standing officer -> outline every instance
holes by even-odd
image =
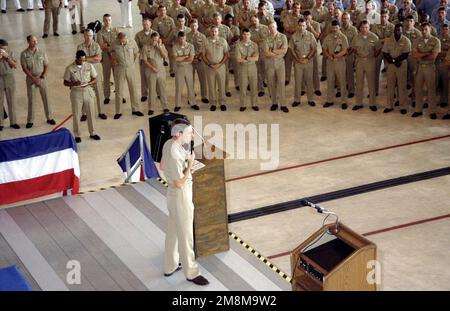
[[[178,34],[178,42],[174,44],[172,52],[175,63],[175,78],[176,96],[175,107],[174,112],[180,111],[181,97],[184,82],[186,84],[188,97],[188,105],[190,105],[192,109],[199,110],[199,107],[195,103],[195,96],[192,77],[193,77],[193,70],[192,63],[195,54],[194,47],[191,43],[187,42],[185,33],[181,30]]]
[[[355,93],[355,87],[354,66],[354,62],[355,58],[353,53],[349,53],[345,56],[346,68],[346,77],[348,94],[348,98],[353,98]],[[354,37],[358,32],[355,26],[352,25],[350,19],[350,14],[347,12],[343,12],[341,19],[342,23],[341,27],[341,31],[347,38],[348,43],[350,44]]]
[[[405,35],[410,41],[413,46],[414,42],[422,36],[421,32],[415,27],[414,26],[415,23],[414,18],[412,15],[408,15],[405,20],[404,25],[403,35]],[[414,88],[414,72],[416,71],[416,67],[417,67],[416,61],[412,56],[412,54],[410,54],[408,60],[407,82],[407,86],[409,88],[407,89]],[[414,94],[414,89],[413,92]]]
[[[151,29],[152,23],[150,18],[146,16],[142,20],[143,29],[135,35],[135,40],[137,44],[140,51],[142,51],[143,47],[150,44],[152,40],[150,35],[155,31]],[[141,102],[147,101],[148,95],[148,90],[149,88],[146,81],[145,72],[145,66],[141,58],[139,69],[140,67],[141,89]]]
[[[219,30],[217,26],[213,25],[210,29],[211,36],[206,39],[202,49],[202,58],[206,66],[206,74],[208,83],[208,87],[211,104],[210,111],[216,111],[216,106],[219,102],[221,111],[226,111],[225,96],[226,63],[229,57],[229,47],[227,41],[223,38],[219,36]],[[218,88],[218,94],[217,91],[216,85]]]
[[[93,65],[86,61],[86,53],[82,50],[78,50],[76,53],[76,58],[75,62],[68,66],[65,71],[64,78],[64,85],[71,88],[70,97],[72,106],[73,120],[73,132],[77,143],[81,142],[78,120],[82,108],[86,109],[88,126],[91,139],[100,140],[100,137],[94,132],[94,99],[95,95],[91,86],[95,85],[97,73]]]
[[[199,266],[195,260],[193,237],[194,207],[192,199],[192,176],[191,171],[195,158],[195,154],[186,151],[183,146],[192,142],[193,128],[185,120],[181,123],[174,123],[171,129],[171,134],[172,138],[165,142],[162,153],[162,157],[159,168],[163,171],[168,183],[167,198],[167,206],[169,213],[167,232],[165,243],[164,266],[164,276],[168,277],[177,271],[182,267],[187,280],[197,285],[203,286],[209,284],[208,280],[201,275]]]
[[[402,114],[406,114],[407,91],[406,87],[407,83],[407,61],[409,54],[411,51],[411,43],[409,39],[402,34],[402,29],[403,27],[400,23],[395,25],[394,31],[394,35],[385,39],[382,49],[384,60],[387,64],[387,105],[383,112],[386,113],[393,111],[395,88],[396,84],[399,96],[399,101],[401,109],[400,111]]]
[[[240,101],[240,111],[246,111],[245,98],[248,84],[250,86],[251,104],[253,110],[258,111],[259,109],[257,105],[257,68],[256,63],[259,57],[259,49],[257,44],[250,40],[251,36],[249,29],[245,28],[242,31],[242,39],[238,43],[236,47],[236,61],[238,65],[236,71],[239,71]]]
[[[16,67],[17,63],[12,52],[8,47],[8,43],[6,40],[0,39],[0,109],[3,109],[3,104],[5,96],[8,107],[8,111],[10,120],[10,127],[16,129],[20,129],[20,126],[16,123],[15,106],[15,81],[13,71]],[[0,113],[0,132],[3,128],[3,124],[4,114],[2,110]]]
[[[295,90],[295,98],[292,106],[295,107],[301,104],[301,89],[304,81],[306,81],[306,85],[308,104],[311,106],[315,106],[313,99],[313,58],[317,51],[317,44],[316,39],[312,33],[306,30],[306,22],[302,17],[298,21],[298,30],[291,37],[289,44],[289,53],[291,53],[294,60]]]
[[[261,97],[265,95],[264,88],[266,78],[264,50],[263,47],[265,40],[269,35],[269,30],[267,26],[260,24],[258,17],[254,14],[250,19],[251,23],[251,27],[250,29],[252,41],[258,44],[259,50],[259,54],[260,56],[257,63],[258,79],[258,96]]]
[[[137,94],[135,84],[135,64],[138,57],[139,51],[137,44],[133,39],[127,39],[126,33],[120,32],[117,37],[117,38],[112,47],[112,64],[114,68],[116,89],[115,104],[115,112],[114,119],[118,119],[122,116],[121,109],[121,100],[124,96],[124,90],[125,82],[127,82],[129,90],[132,110],[132,115],[143,116],[143,113],[138,110]]]
[[[26,75],[26,80],[28,103],[28,112],[26,128],[30,128],[33,126],[34,116],[34,94],[36,89],[39,89],[44,107],[45,114],[47,119],[47,123],[54,126],[56,123],[52,116],[52,110],[48,102],[47,87],[47,82],[46,77],[48,70],[48,61],[47,54],[38,48],[38,43],[37,39],[34,35],[30,35],[27,37],[28,47],[21,54],[21,63],[22,69]]]
[[[106,120],[108,118],[104,112],[103,101],[103,95],[101,89],[103,80],[101,76],[100,66],[102,58],[102,52],[100,47],[98,43],[93,40],[93,32],[90,28],[84,32],[84,43],[78,45],[77,50],[83,50],[86,55],[86,61],[94,66],[97,74],[96,81],[93,85],[94,91],[95,91],[97,108],[98,112],[98,116],[102,119]],[[87,117],[85,113],[87,111],[83,108],[81,119],[81,121],[85,121]],[[94,111],[91,112],[94,113]]]
[[[441,31],[439,37],[441,44],[441,52],[438,56],[436,60],[437,71],[438,83],[438,87],[440,84],[440,101],[441,107],[445,107],[448,104],[447,99],[447,95],[449,92],[449,82],[448,67],[445,63],[445,59],[448,51],[450,48],[450,32],[449,25],[446,24],[442,26]]]
[[[112,20],[110,14],[104,14],[103,19],[103,25],[102,29],[98,32],[97,37],[97,43],[99,44],[102,51],[102,56],[103,80],[103,90],[105,99],[104,100],[104,104],[109,104],[110,100],[111,90],[111,78],[112,66],[111,62],[112,44],[117,37],[118,31],[115,27],[112,27]]]
[[[45,16],[44,23],[43,34],[42,38],[47,38],[48,36],[49,31],[50,27],[50,20],[53,19],[53,28],[54,36],[59,36],[58,31],[58,27],[60,10],[62,6],[62,0],[44,0],[43,5],[43,6],[45,10]]]
[[[206,68],[201,56],[202,54],[202,47],[206,39],[205,35],[198,31],[199,25],[197,18],[192,18],[190,25],[191,31],[187,35],[187,41],[193,45],[194,45],[195,55],[192,63],[193,67],[193,85],[195,85],[195,72],[197,73],[200,85],[201,101],[204,103],[209,103],[207,92],[206,71],[205,73]]]
[[[422,26],[422,37],[416,40],[413,44],[412,52],[413,56],[417,61],[417,68],[415,76],[415,82],[416,102],[415,111],[412,115],[413,118],[423,115],[423,86],[426,85],[427,91],[427,101],[429,105],[430,119],[436,119],[436,100],[435,75],[436,70],[435,61],[441,50],[441,45],[438,38],[431,36],[431,25],[425,22]]]
[[[369,31],[369,23],[366,21],[362,21],[359,26],[360,31],[353,39],[351,43],[351,50],[355,53],[356,57],[356,105],[351,109],[355,111],[362,108],[363,108],[363,100],[364,78],[365,77],[367,81],[369,92],[369,106],[372,111],[377,111],[375,91],[375,62],[376,58],[380,52],[378,37],[373,33]]]
[[[292,12],[285,17],[283,25],[284,32],[289,42],[292,35],[297,32],[299,23],[299,19],[304,17],[300,14],[301,7],[300,3],[297,2],[292,5]],[[285,68],[286,78],[285,85],[289,85],[293,65],[294,61],[293,53],[287,52],[285,58]]]
[[[169,35],[171,32],[175,27],[175,23],[173,19],[169,16],[167,16],[167,10],[165,6],[161,5],[158,8],[158,17],[157,17],[153,20],[153,24],[152,26],[155,31],[159,34],[163,44],[170,50],[170,48],[172,44],[168,39]],[[174,77],[174,73],[172,71],[170,76]]]
[[[144,45],[141,54],[141,59],[144,63],[145,69],[144,73],[147,81],[146,84],[149,88],[148,109],[148,115],[152,115],[154,112],[152,109],[152,105],[156,102],[157,96],[157,90],[159,90],[160,97],[160,101],[165,112],[169,112],[167,106],[166,91],[165,87],[166,83],[166,72],[164,66],[164,59],[167,59],[168,53],[157,32],[153,32],[151,35],[151,41],[149,45]]]
[[[328,60],[327,65],[327,102],[322,106],[326,108],[333,105],[334,90],[335,82],[335,77],[337,77],[342,96],[342,100],[341,109],[347,109],[347,105],[345,102],[347,97],[346,76],[346,67],[345,58],[349,46],[347,38],[340,30],[339,23],[336,19],[331,22],[331,31],[324,40],[323,46],[323,51]]]
[[[190,32],[190,28],[185,25],[186,23],[186,19],[184,15],[180,13],[177,17],[176,22],[176,27],[172,28],[172,29],[166,38],[166,44],[165,42],[166,47],[168,50],[169,54],[170,72],[170,76],[173,77],[175,76],[175,61],[174,59],[172,49],[173,51],[173,45],[178,42],[178,34],[180,31],[185,33],[185,35],[189,33]]]
[[[284,57],[288,49],[288,45],[286,36],[278,31],[276,22],[272,22],[268,26],[270,34],[266,39],[263,45],[263,49],[266,57],[265,62],[265,66],[267,78],[269,85],[269,90],[272,102],[270,110],[273,111],[277,110],[279,105],[283,112],[289,112],[289,110],[286,106],[285,101],[285,70]]]
[[[306,22],[306,30],[310,32],[314,35],[315,39],[318,40],[321,34],[321,28],[320,24],[312,19],[311,11],[307,10],[303,13],[304,18]],[[313,57],[313,85],[315,92],[316,96],[321,96],[319,76],[319,70],[318,66],[319,58],[319,53],[316,52]],[[308,3],[311,5],[315,2],[313,0],[312,3]]]

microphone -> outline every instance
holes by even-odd
[[[191,155],[194,149],[194,140],[191,140],[190,145],[190,149]]]
[[[305,206],[309,206],[317,210],[318,212],[319,213],[323,213],[325,209],[321,207],[317,204],[315,204],[306,199],[303,199],[301,202],[301,204]]]

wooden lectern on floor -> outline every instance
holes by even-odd
[[[332,223],[324,226],[312,235],[291,252],[292,291],[376,291],[376,286],[375,282],[368,282],[372,279],[367,277],[373,268],[369,261],[376,260],[376,245],[341,223],[338,224],[339,229],[338,233],[332,234],[324,233],[325,231],[329,232],[335,230],[336,224]]]
[[[225,181],[224,160],[227,154],[211,144],[206,143],[196,147],[195,150],[197,157],[202,153],[202,157],[198,161],[206,166],[194,172],[193,177],[193,200],[195,208],[194,217],[194,228],[195,252],[197,257],[202,257],[211,255],[229,250],[228,218],[227,211]]]

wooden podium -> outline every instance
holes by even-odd
[[[228,218],[227,211],[225,183],[224,161],[226,153],[212,145],[206,143],[196,147],[195,150],[197,156],[202,155],[198,161],[206,166],[193,173],[193,200],[195,208],[194,217],[194,231],[195,253],[197,257],[202,257],[211,255],[229,250]]]
[[[367,277],[372,267],[367,263],[372,260],[376,260],[376,245],[339,222],[339,232],[333,234],[323,233],[335,230],[335,222],[324,226],[312,235],[291,252],[292,291],[376,291],[376,282],[372,284],[368,282]]]

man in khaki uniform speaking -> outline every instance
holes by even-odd
[[[193,71],[192,62],[194,58],[195,53],[194,46],[186,40],[186,35],[182,30],[178,34],[178,42],[174,44],[172,50],[173,56],[175,63],[175,78],[176,96],[175,107],[174,111],[176,112],[180,110],[181,100],[181,96],[183,88],[183,84],[186,84],[188,97],[188,104],[191,108],[195,110],[199,110],[199,108],[195,102],[195,95],[193,85]]]
[[[295,91],[295,97],[292,106],[295,107],[301,105],[301,90],[304,80],[306,80],[306,85],[308,104],[311,106],[315,106],[313,99],[313,59],[317,49],[317,43],[316,39],[312,33],[306,30],[306,22],[302,17],[298,21],[298,29],[291,37],[289,43],[289,53],[291,53],[294,60]]]
[[[96,97],[96,101],[98,113],[99,118],[106,120],[108,118],[104,112],[103,101],[103,96],[102,83],[103,81],[101,73],[101,69],[102,51],[98,43],[93,40],[93,32],[91,29],[87,29],[84,33],[84,38],[85,40],[82,44],[78,45],[77,50],[83,50],[86,55],[86,62],[87,62],[93,65],[97,73],[96,81],[93,86],[95,93]],[[81,121],[87,120],[85,108],[83,108],[81,119]]]
[[[422,37],[413,42],[412,55],[417,61],[417,66],[414,79],[415,83],[416,101],[415,111],[412,115],[413,118],[423,115],[423,86],[426,85],[427,91],[427,101],[429,106],[430,118],[435,119],[437,118],[436,111],[436,104],[437,100],[436,96],[435,77],[436,70],[435,61],[441,50],[441,44],[438,38],[431,36],[431,25],[425,22],[422,26]]]
[[[143,113],[139,111],[139,108],[137,98],[135,75],[134,76],[136,60],[138,59],[139,50],[136,42],[132,39],[127,39],[125,32],[120,32],[117,37],[117,38],[112,47],[112,64],[114,68],[115,76],[116,93],[115,100],[115,112],[114,119],[118,119],[122,116],[121,111],[121,106],[122,98],[124,98],[124,91],[125,83],[127,83],[130,95],[132,115],[143,116]]]
[[[54,36],[59,36],[58,31],[58,27],[60,10],[62,6],[62,0],[44,0],[43,2],[43,6],[45,11],[45,15],[43,31],[43,38],[47,38],[50,28],[50,20],[53,19],[53,30]]]
[[[12,52],[8,47],[8,43],[6,40],[0,39],[0,132],[3,128],[3,123],[4,117],[3,108],[3,104],[5,96],[8,107],[8,111],[10,119],[10,127],[16,129],[20,129],[20,126],[16,123],[15,106],[15,81],[13,71],[16,67],[17,63]]]
[[[346,74],[346,65],[345,58],[349,46],[347,38],[340,30],[339,22],[337,20],[333,20],[331,24],[331,31],[325,38],[322,47],[324,52],[324,56],[328,57],[327,68],[327,102],[322,106],[326,108],[334,105],[333,99],[335,94],[334,90],[335,82],[335,77],[337,77],[341,93],[342,93],[341,100],[342,98],[341,109],[347,109],[346,99],[347,97]]]
[[[249,29],[245,28],[242,31],[242,39],[237,44],[235,51],[236,60],[239,73],[240,99],[240,111],[246,111],[245,98],[248,84],[250,87],[251,100],[252,110],[258,111],[259,109],[257,105],[257,67],[256,63],[259,58],[259,49],[257,44],[250,40],[251,36]]]
[[[152,109],[152,105],[157,101],[157,90],[159,91],[160,99],[164,112],[168,112],[165,86],[166,82],[166,72],[164,66],[164,59],[168,58],[168,53],[157,32],[151,34],[151,43],[144,46],[141,52],[141,59],[145,67],[146,84],[149,88],[148,111],[148,115],[152,115],[154,112]]]
[[[219,36],[219,30],[217,26],[214,25],[210,27],[211,36],[206,39],[202,49],[202,58],[206,66],[206,74],[208,83],[208,87],[211,104],[210,111],[216,111],[216,104],[220,104],[221,111],[226,111],[225,96],[225,90],[226,68],[225,63],[227,62],[229,55],[229,47],[227,41],[223,38]]]
[[[48,61],[47,54],[38,48],[38,43],[37,39],[34,35],[30,35],[27,37],[28,47],[21,54],[21,66],[26,75],[26,80],[28,103],[28,112],[26,128],[30,128],[33,126],[34,116],[34,96],[36,89],[39,89],[44,107],[45,114],[47,119],[47,123],[54,126],[56,123],[52,116],[52,110],[48,102],[47,85],[46,77],[48,70]]]
[[[169,211],[169,216],[165,243],[164,266],[164,274],[166,277],[170,276],[182,267],[187,280],[192,282],[197,285],[205,285],[209,284],[208,280],[201,275],[198,263],[195,260],[193,237],[193,231],[194,211],[191,170],[195,159],[195,154],[188,151],[182,146],[190,143],[192,141],[193,129],[186,120],[180,120],[180,124],[176,119],[171,129],[171,134],[172,138],[165,142],[162,153],[162,158],[160,164],[160,168],[164,173],[168,184],[167,195],[167,207]]]
[[[72,106],[73,120],[73,130],[76,142],[79,143],[81,142],[79,127],[79,122],[78,122],[82,107],[86,110],[87,115],[88,127],[91,139],[100,140],[100,137],[94,132],[94,101],[95,95],[92,87],[96,82],[97,73],[93,65],[86,61],[86,53],[82,50],[78,50],[76,53],[76,58],[75,62],[68,66],[65,71],[64,78],[64,85],[71,88],[70,97]]]
[[[409,39],[402,34],[403,27],[400,23],[395,25],[394,31],[394,35],[385,39],[382,49],[384,60],[387,64],[387,105],[383,112],[386,113],[393,112],[395,88],[397,84],[397,88],[399,97],[400,111],[403,115],[407,113],[406,105],[407,101],[407,70],[408,66],[407,61],[409,55],[411,51],[411,43]]]
[[[280,105],[282,111],[287,113],[290,110],[286,107],[285,90],[285,68],[284,57],[288,49],[288,45],[286,36],[278,31],[276,22],[272,22],[268,26],[270,34],[263,43],[263,48],[265,57],[265,65],[266,75],[269,86],[269,90],[272,103],[270,110],[275,111]]]
[[[143,29],[135,34],[135,40],[137,44],[140,51],[142,51],[143,47],[150,44],[152,40],[150,35],[155,31],[151,29],[152,23],[150,17],[144,16],[142,21]],[[140,61],[140,67],[141,89],[141,102],[147,101],[148,95],[148,91],[149,87],[148,87],[146,78],[145,73],[145,66],[142,59]]]

